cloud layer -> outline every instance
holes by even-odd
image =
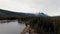
[[[53,16],[60,15],[60,0],[0,0],[0,9],[4,9],[13,11],[18,12],[33,13],[36,13],[43,12],[51,16],[55,15]]]

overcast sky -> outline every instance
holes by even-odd
[[[4,9],[9,10],[16,12],[20,12],[31,13],[35,13],[44,12],[44,13],[49,15],[52,16],[60,15],[60,0],[0,0],[0,9]]]

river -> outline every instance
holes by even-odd
[[[24,29],[25,25],[23,24],[18,24],[18,22],[16,21],[14,22],[6,23],[0,24],[0,34],[20,34],[23,29]]]

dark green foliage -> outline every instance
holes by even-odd
[[[60,34],[60,18],[52,17],[47,18],[43,17],[39,17],[35,18],[29,21],[29,24],[31,27],[32,28],[37,32],[37,31],[41,31],[38,33],[43,32],[41,33],[48,32],[51,34],[51,33],[56,34]]]

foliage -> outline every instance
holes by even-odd
[[[53,29],[54,30],[53,33],[57,33],[57,34],[60,34],[60,17],[57,18],[57,17],[47,17],[46,19],[45,17],[36,17],[36,18],[29,20],[29,23],[28,23],[31,27],[32,28],[37,31],[37,30],[43,30],[43,31],[47,31],[48,30],[49,33],[51,31],[51,29],[53,27]],[[46,29],[45,28],[46,28]],[[48,28],[48,29],[47,29]],[[49,30],[50,29],[50,30]]]

